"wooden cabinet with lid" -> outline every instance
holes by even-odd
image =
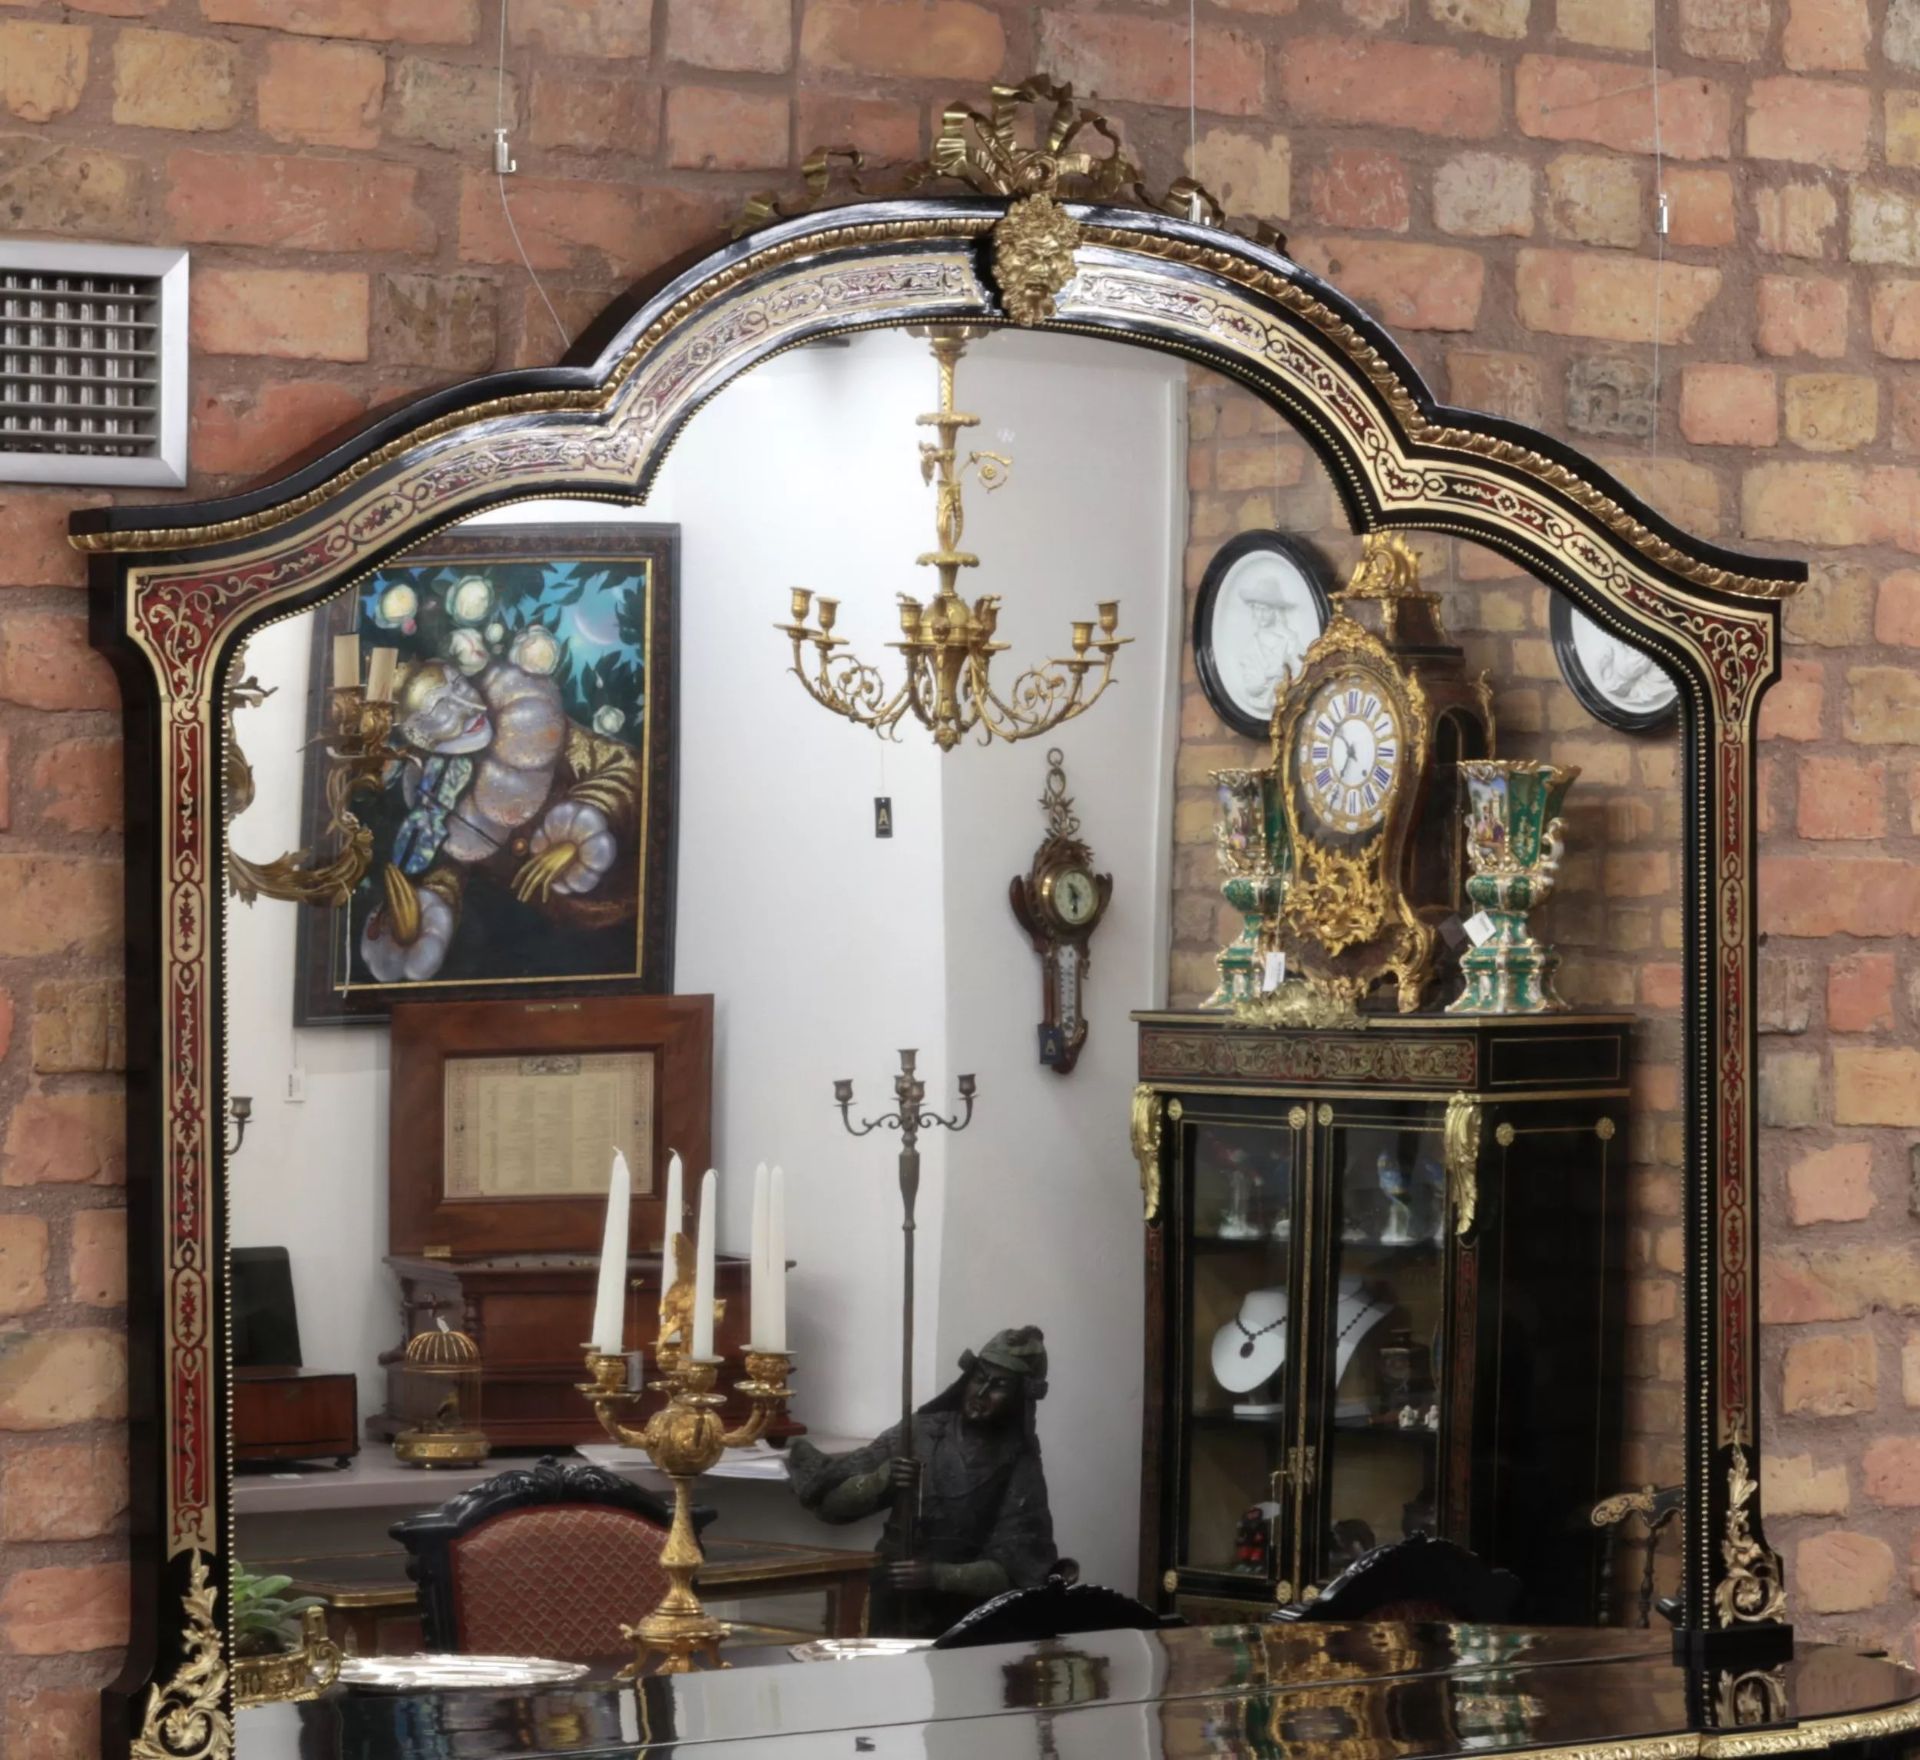
[[[1364,1550],[1421,1529],[1454,1539],[1522,1578],[1529,1621],[1585,1623],[1594,1615],[1599,1547],[1584,1511],[1618,1484],[1629,1020],[1583,1013],[1510,1018],[1382,1017],[1361,1028],[1255,1028],[1200,1014],[1142,1014],[1133,1131],[1147,1203],[1147,1410],[1144,1441],[1142,1574],[1148,1599],[1200,1619],[1305,1596]]]

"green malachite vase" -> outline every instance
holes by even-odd
[[[1215,837],[1225,899],[1243,917],[1240,933],[1215,957],[1220,981],[1205,1007],[1228,1007],[1257,999],[1261,993],[1269,925],[1277,919],[1290,867],[1288,839],[1275,788],[1275,772],[1269,768],[1213,771],[1217,791]]]
[[[1467,792],[1465,807],[1468,853],[1473,870],[1466,883],[1466,893],[1491,926],[1491,933],[1462,955],[1463,992],[1446,1012],[1471,1015],[1532,1014],[1566,1009],[1553,984],[1559,953],[1530,934],[1526,917],[1553,892],[1563,851],[1561,807],[1580,770],[1534,760],[1464,760],[1457,766]]]

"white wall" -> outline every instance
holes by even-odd
[[[776,1157],[788,1166],[798,1413],[825,1434],[872,1434],[898,1416],[899,1228],[894,1134],[849,1141],[831,1100],[833,1078],[852,1076],[860,1113],[885,1111],[900,1045],[918,1047],[931,1103],[949,1108],[958,1070],[978,1073],[982,1099],[971,1131],[923,1138],[916,1394],[944,1385],[959,1350],[1007,1323],[1044,1325],[1055,1365],[1041,1428],[1062,1542],[1097,1577],[1130,1587],[1137,1498],[1141,1294],[1137,1189],[1125,1134],[1133,1048],[1126,1010],[1160,1001],[1164,983],[1184,456],[1180,367],[1079,339],[994,335],[961,363],[959,403],[986,418],[964,441],[1015,456],[1008,487],[969,499],[966,542],[985,559],[962,590],[1002,592],[1006,663],[1064,651],[1068,620],[1117,595],[1128,634],[1108,698],[1053,739],[940,755],[915,725],[895,745],[826,714],[787,673],[773,626],[795,584],[842,598],[840,629],[863,655],[892,662],[896,592],[930,593],[931,497],[919,480],[914,417],[933,405],[933,368],[922,341],[886,332],[778,358],[726,392],[683,434],[644,510],[585,503],[523,503],[486,521],[632,517],[682,526],[677,990],[717,996],[715,1149],[725,1180],[722,1248],[745,1250],[751,1164]],[[291,1032],[292,908],[268,903],[235,914],[232,1085],[256,1096],[256,1123],[234,1177],[234,1241],[290,1244],[309,1362],[357,1369],[364,1413],[383,1397],[373,1356],[398,1338],[397,1299],[385,1267],[385,1032],[363,1028]],[[1062,745],[1088,837],[1117,894],[1094,945],[1089,1047],[1068,1079],[1037,1065],[1038,968],[1005,898],[1044,831],[1038,803],[1049,743]],[[240,725],[262,787],[235,840],[247,854],[270,857],[290,842],[308,620],[299,618],[255,639],[251,668],[283,681],[281,695]],[[895,837],[873,838],[873,796],[893,798]],[[307,1067],[305,1108],[279,1100],[293,1064]]]

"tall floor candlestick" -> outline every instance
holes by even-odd
[[[894,1080],[897,1109],[855,1126],[849,1114],[854,1092],[851,1080],[835,1080],[835,1097],[847,1131],[858,1138],[880,1128],[897,1129],[902,1136],[898,1160],[899,1187],[903,1205],[903,1277],[900,1459],[916,1464],[912,1387],[914,1331],[915,1209],[920,1181],[920,1160],[917,1144],[919,1130],[936,1126],[959,1132],[970,1124],[975,1098],[975,1077],[965,1073],[958,1078],[958,1091],[965,1108],[952,1119],[924,1109],[925,1085],[916,1075],[917,1050],[903,1049],[900,1053],[901,1070]],[[896,1491],[894,1522],[905,1546],[902,1557],[915,1557],[917,1537],[917,1473],[900,1475],[903,1482]]]

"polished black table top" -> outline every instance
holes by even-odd
[[[1577,1748],[1624,1760],[1870,1749],[1920,1728],[1920,1676],[1897,1662],[1829,1646],[1802,1646],[1794,1660],[1763,1674],[1692,1678],[1671,1660],[1665,1632],[1381,1623],[1211,1627],[1097,1634],[1041,1643],[835,1662],[782,1662],[621,1686],[607,1679],[530,1693],[463,1692],[415,1696],[335,1690],[317,1703],[247,1708],[237,1716],[238,1760],[475,1760],[554,1754],[699,1752],[703,1760],[812,1760],[855,1755],[936,1760],[1186,1760],[1190,1756],[1275,1756],[1290,1760],[1436,1760],[1441,1756]]]

